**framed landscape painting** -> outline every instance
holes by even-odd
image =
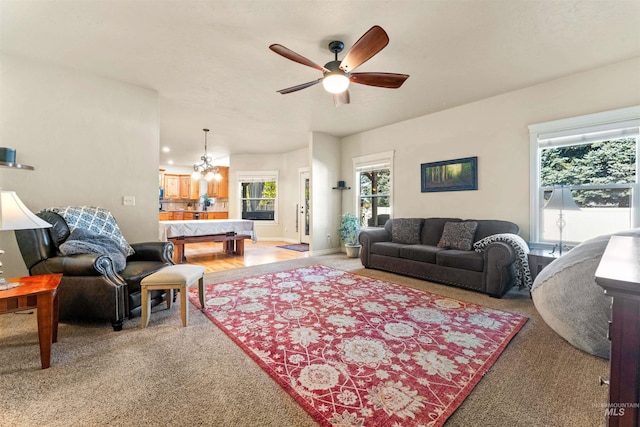
[[[477,157],[470,157],[465,158],[421,164],[421,192],[427,192],[457,191],[468,190],[477,190]]]

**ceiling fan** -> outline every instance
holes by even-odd
[[[334,53],[336,59],[321,66],[289,49],[279,44],[273,44],[268,47],[276,53],[295,62],[305,65],[323,72],[323,77],[312,81],[277,91],[282,94],[288,94],[314,85],[322,82],[325,90],[333,94],[334,103],[336,107],[341,105],[351,103],[348,88],[350,82],[372,86],[388,88],[399,88],[410,75],[404,74],[373,72],[353,73],[354,70],[382,50],[389,42],[388,34],[377,24],[367,31],[350,49],[342,61],[338,61],[338,55],[344,48],[344,43],[340,41],[331,41],[328,46],[330,51]]]

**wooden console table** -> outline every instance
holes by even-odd
[[[613,298],[609,337],[611,342],[609,393],[609,405],[605,410],[609,427],[637,427],[640,423],[640,409],[638,405],[640,401],[640,237],[612,236],[596,272],[596,283],[604,289],[605,294]]]
[[[159,241],[172,241],[175,245],[174,258],[175,263],[180,263],[184,262],[184,245],[190,243],[213,242],[222,242],[225,253],[240,255],[244,255],[244,240],[251,239],[255,244],[257,241],[256,231],[254,227],[254,222],[250,220],[184,220],[180,221],[159,221]]]
[[[174,261],[179,264],[183,263],[185,261],[184,250],[184,245],[190,243],[215,242],[222,242],[224,246],[224,252],[229,254],[244,255],[244,240],[252,238],[248,235],[239,235],[232,232],[231,233],[211,235],[193,236],[187,236],[169,237],[168,240],[173,243],[175,248],[174,255]]]
[[[9,283],[21,283],[17,287],[0,291],[0,314],[2,314],[31,309],[37,309],[38,330],[41,362],[42,370],[50,367],[51,343],[57,341],[58,319],[58,287],[63,274],[42,275],[8,279]]]

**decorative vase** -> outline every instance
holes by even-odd
[[[359,257],[361,245],[359,244],[345,244],[345,248],[347,256],[352,258],[356,258]]]
[[[0,162],[13,163],[17,162],[16,161],[16,150],[11,148],[4,147],[0,147]]]

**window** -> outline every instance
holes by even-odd
[[[576,244],[595,236],[612,233],[640,226],[640,195],[638,177],[640,106],[534,125],[529,126],[532,146],[531,185],[531,242],[547,245],[561,241],[568,244]]]
[[[353,159],[356,175],[355,179],[356,185],[358,217],[362,226],[382,227],[391,216],[392,186],[392,174],[393,152],[388,152],[375,155],[361,157]]]
[[[241,218],[251,220],[277,222],[277,193],[278,171],[271,172],[238,172],[238,178],[240,190]]]

